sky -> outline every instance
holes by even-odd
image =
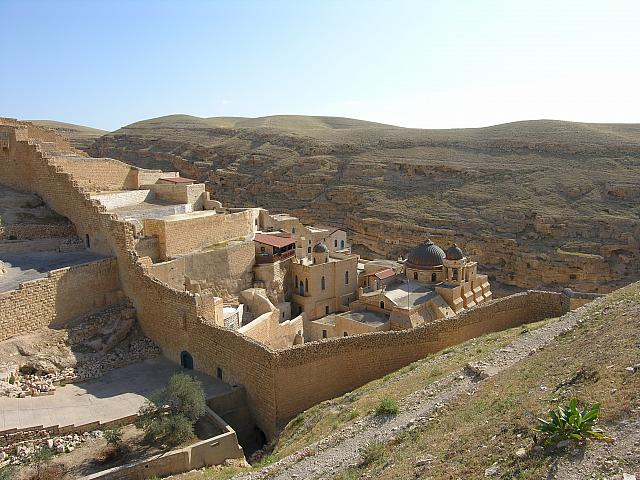
[[[521,120],[545,118],[589,122],[640,123],[640,2],[636,0],[527,0],[393,0],[324,0],[110,1],[0,0],[0,69],[0,116],[28,119],[50,119],[110,130],[144,119],[179,113],[204,117],[221,116],[254,117],[281,114],[344,116],[410,127],[431,128],[476,127]]]

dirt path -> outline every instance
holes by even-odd
[[[425,388],[405,397],[401,402],[400,414],[385,420],[374,416],[366,417],[310,446],[295,453],[259,471],[239,475],[233,478],[245,480],[270,479],[286,480],[293,479],[318,479],[333,478],[336,472],[358,464],[359,460],[359,449],[372,440],[389,441],[402,431],[427,422],[438,416],[439,409],[458,396],[473,393],[478,385],[478,378],[463,369],[459,369]],[[579,315],[570,312],[557,322],[534,331],[525,333],[509,345],[496,351],[482,362],[483,377],[489,378],[508,368],[537,350],[548,345],[559,335],[574,328],[578,323]]]

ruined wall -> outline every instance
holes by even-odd
[[[435,352],[479,335],[562,314],[561,294],[556,293],[531,291],[492,301],[464,312],[453,318],[439,320],[411,330],[380,332],[350,337],[341,337],[294,347],[277,353],[275,385],[278,420],[285,420],[316,403],[335,397]]]
[[[76,232],[74,225],[70,224],[14,224],[3,227],[0,227],[0,240],[11,238],[17,240],[28,240],[56,238],[75,236]]]
[[[48,273],[48,277],[23,283],[16,290],[0,293],[0,341],[16,335],[28,333],[47,326],[60,327],[70,320],[78,316],[121,300],[121,294],[116,259],[106,259],[97,262],[54,270]]]

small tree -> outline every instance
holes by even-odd
[[[116,428],[109,429],[104,431],[104,437],[108,445],[112,447],[116,451],[120,451],[122,447],[122,441],[123,433],[121,427],[114,427]]]
[[[184,373],[176,373],[170,379],[166,388],[153,395],[139,410],[139,419],[137,425],[145,431],[145,439],[151,443],[173,447],[189,439],[193,434],[193,428],[198,419],[204,415],[206,406],[205,396],[200,381]]]
[[[29,464],[35,469],[36,473],[35,478],[39,480],[42,478],[50,461],[51,461],[54,455],[54,451],[46,447],[42,447],[34,452],[29,459]]]

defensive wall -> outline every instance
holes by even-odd
[[[546,318],[559,316],[564,313],[560,293],[529,291],[516,294],[479,305],[448,319],[440,319],[416,328],[408,330],[379,332],[347,337],[339,337],[297,346],[277,352],[275,378],[277,413],[278,419],[286,419],[319,402],[342,394],[424,357],[429,354],[489,332],[497,331]]]
[[[147,257],[140,258],[134,249],[137,242],[133,225],[119,220],[95,200],[88,193],[42,144],[38,136],[29,136],[29,127],[0,120],[0,167],[4,173],[0,181],[8,186],[40,195],[49,206],[72,221],[82,239],[88,234],[92,249],[117,256],[121,287],[136,308],[139,322],[145,334],[159,346],[166,357],[178,363],[182,350],[192,353],[195,368],[232,384],[241,384],[245,387],[250,408],[258,424],[270,439],[275,433],[276,425],[315,403],[334,397],[448,346],[485,333],[559,315],[564,312],[561,294],[542,292],[525,292],[485,303],[446,320],[432,322],[413,330],[382,332],[323,340],[277,351],[231,330],[219,327],[221,298],[176,290],[150,275],[151,261]]]
[[[17,290],[0,293],[0,341],[18,335],[29,333],[44,327],[61,327],[68,321],[80,315],[120,301],[122,297],[119,279],[117,262],[114,257],[95,262],[53,270],[45,277],[20,284]]]

